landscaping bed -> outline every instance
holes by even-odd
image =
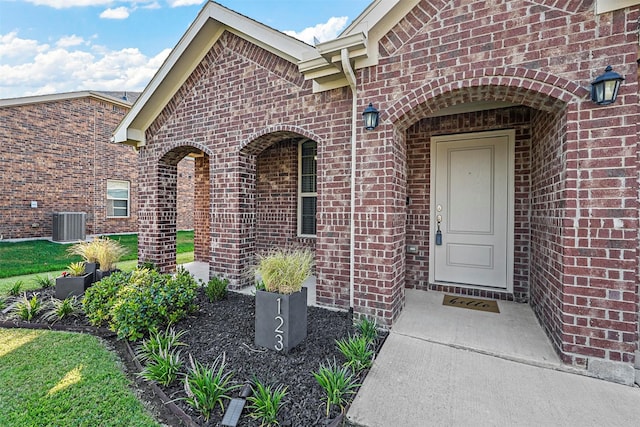
[[[337,348],[335,341],[354,334],[352,316],[346,312],[332,311],[315,307],[308,307],[308,337],[286,355],[254,346],[254,323],[255,304],[253,296],[230,292],[226,299],[211,303],[200,288],[196,300],[198,310],[173,326],[175,330],[187,332],[180,340],[188,345],[181,348],[183,360],[188,366],[188,354],[204,365],[209,365],[224,352],[228,370],[234,371],[233,382],[240,384],[246,383],[255,378],[266,384],[281,384],[287,387],[287,394],[278,418],[282,426],[320,426],[328,424],[331,419],[339,415],[339,408],[332,407],[330,417],[326,417],[326,406],[323,400],[324,393],[311,372],[317,372],[320,364],[335,360],[339,363],[344,362],[344,358]],[[148,383],[135,375],[138,371],[127,352],[127,346],[123,340],[116,340],[114,335],[105,330],[92,327],[82,314],[79,318],[63,319],[55,323],[53,327],[94,333],[108,339],[124,361],[131,377],[141,390],[141,399],[153,407],[152,411],[159,421],[168,425],[182,425],[190,423],[178,414],[168,411],[166,406]],[[168,387],[159,386],[165,395],[198,426],[219,426],[223,413],[217,408],[207,422],[197,411],[184,402],[185,393],[181,375],[179,381]],[[238,426],[260,426],[259,422],[248,417],[245,409]],[[52,289],[39,290],[40,297],[48,301],[53,293]],[[37,316],[31,323],[35,325],[52,325]],[[8,316],[3,312],[0,318],[7,327]],[[131,347],[136,349],[139,343],[131,343]],[[357,381],[362,383],[365,371]],[[237,397],[237,390],[231,397]]]

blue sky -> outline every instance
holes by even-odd
[[[81,90],[142,90],[204,5],[202,0],[0,0],[0,99]],[[217,0],[220,4],[268,25],[309,42],[315,37],[322,41],[333,38],[365,9],[372,0]]]

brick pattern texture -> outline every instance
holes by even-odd
[[[127,112],[128,108],[90,96],[0,108],[0,236],[5,239],[35,238],[52,237],[52,212],[86,212],[86,234],[137,233],[137,154],[133,148],[110,142],[111,134]],[[126,218],[107,218],[106,195],[107,183],[109,179],[129,181],[130,185],[130,216]],[[181,162],[179,229],[193,229],[193,195],[193,168],[189,161]],[[31,208],[31,201],[37,202],[37,208]]]
[[[640,6],[595,16],[594,1],[523,0],[503,1],[463,1],[423,0],[379,41],[379,64],[356,71],[360,104],[373,103],[381,112],[381,125],[372,132],[356,129],[355,217],[350,216],[351,91],[342,88],[314,94],[296,66],[235,35],[225,31],[147,131],[147,145],[140,151],[140,256],[170,270],[174,265],[176,162],[189,153],[202,153],[208,160],[208,178],[198,181],[194,194],[210,194],[209,211],[200,210],[202,232],[210,237],[210,273],[228,277],[235,288],[249,283],[248,271],[258,250],[295,241],[293,215],[295,206],[296,166],[291,141],[304,137],[318,142],[318,230],[315,243],[318,303],[343,309],[350,306],[349,222],[355,222],[353,304],[355,315],[370,315],[389,326],[403,309],[405,288],[431,288],[464,293],[465,288],[427,285],[429,210],[429,148],[432,135],[510,128],[516,130],[514,294],[507,295],[486,292],[481,295],[529,302],[564,361],[583,367],[591,357],[632,364],[638,343],[638,122],[637,28]],[[589,99],[589,84],[609,64],[626,78],[615,105],[597,107]],[[439,117],[441,110],[485,101],[508,103],[511,107]],[[419,256],[406,255],[406,244],[419,245]]]

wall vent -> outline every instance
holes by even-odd
[[[82,240],[86,239],[86,212],[54,212],[53,215],[52,240],[56,242],[65,242]]]

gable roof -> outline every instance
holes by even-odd
[[[129,113],[118,126],[113,137],[113,141],[141,147],[145,142],[145,132],[193,71],[226,30],[278,56],[296,64],[304,57],[312,54],[314,47],[229,9],[214,2],[208,2],[203,8],[147,86]]]
[[[17,106],[74,99],[89,97],[121,106],[129,109],[138,96],[139,92],[113,92],[91,91],[78,91],[44,95],[28,96],[24,97],[0,99],[0,108]]]

